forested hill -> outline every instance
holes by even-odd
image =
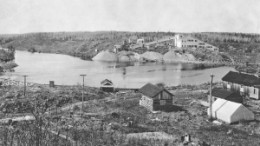
[[[98,32],[61,32],[39,33],[33,33],[13,35],[0,35],[0,44],[4,47],[12,46],[18,50],[34,50],[38,52],[59,53],[67,54],[80,57],[83,59],[88,59],[92,57],[95,53],[95,49],[101,50],[112,49],[115,44],[121,44],[125,41],[131,40],[134,41],[139,38],[143,38],[147,41],[151,41],[159,39],[166,37],[175,35],[177,33],[169,32],[126,32],[104,31]],[[222,33],[207,32],[203,33],[193,33],[187,34],[202,40],[214,45],[220,48],[220,51],[225,51],[234,50],[238,51],[259,52],[260,48],[260,35],[258,34],[229,33]]]
[[[221,33],[211,32],[208,32],[204,33],[198,33],[190,34],[193,36],[197,38],[207,42],[218,47],[223,51],[227,51],[229,49],[227,48],[233,47],[237,49],[238,50],[245,51],[249,52],[255,50],[257,53],[260,48],[260,34],[254,34],[236,33]]]

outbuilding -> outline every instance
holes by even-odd
[[[213,89],[212,90],[212,95],[213,101],[215,101],[219,98],[234,102],[241,103],[243,104],[243,98],[239,93],[231,91],[221,88],[215,88]]]
[[[172,95],[169,91],[162,87],[159,87],[150,83],[148,83],[141,88],[139,89],[140,93],[142,93],[142,97],[139,102],[140,105],[143,106],[152,111],[165,110],[167,110],[167,108],[171,107],[173,103],[173,93]]]
[[[254,116],[253,112],[248,109],[240,103],[238,103],[218,98],[212,105],[212,117],[229,124],[241,121],[247,121],[254,120]],[[208,107],[208,115],[210,115],[210,110]]]
[[[101,84],[100,89],[105,92],[114,92],[114,86],[111,80],[106,79],[102,81]]]

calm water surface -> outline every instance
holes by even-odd
[[[223,76],[229,71],[234,69],[230,67],[222,67],[200,70],[186,70],[194,67],[194,65],[188,64],[163,64],[153,63],[145,64],[135,63],[130,66],[124,67],[125,64],[111,63],[104,62],[86,61],[73,57],[65,55],[58,54],[28,53],[30,52],[16,51],[16,62],[19,66],[15,68],[15,72],[5,74],[4,77],[12,79],[17,80],[23,81],[23,75],[28,75],[27,82],[33,82],[38,83],[47,84],[51,81],[55,81],[55,84],[62,85],[71,85],[82,84],[82,77],[80,77],[80,74],[86,74],[85,83],[86,85],[98,87],[103,79],[109,79],[113,81],[116,87],[126,87],[137,88],[144,85],[148,82],[154,83],[158,83],[162,82],[166,84],[172,86],[182,84],[199,84],[207,82],[210,80],[210,75],[212,72],[215,76],[214,81],[220,81]]]

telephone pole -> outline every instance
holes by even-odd
[[[86,75],[87,74],[83,74],[79,75],[83,78],[82,91],[82,108],[81,109],[83,115],[83,108],[84,94],[84,78]]]
[[[209,104],[209,113],[210,111],[209,116],[210,120],[212,120],[213,116],[212,115],[212,87],[214,75],[212,74],[210,75],[211,79],[210,86],[210,91]]]
[[[26,95],[26,79],[27,75],[23,75],[24,79],[24,98]]]

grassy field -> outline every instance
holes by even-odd
[[[26,97],[23,97],[23,88],[17,87],[3,87],[0,89],[2,118],[16,116],[27,113],[35,114],[37,120],[29,125],[31,126],[25,126],[29,123],[20,123],[13,128],[16,129],[23,129],[23,132],[17,133],[14,136],[22,136],[25,134],[35,134],[32,129],[42,127],[56,131],[62,134],[66,135],[79,143],[86,145],[90,143],[94,145],[152,145],[178,145],[182,144],[180,137],[187,133],[191,135],[192,141],[195,145],[203,144],[220,145],[260,145],[259,137],[260,131],[259,114],[257,114],[259,102],[248,100],[248,103],[256,114],[256,120],[251,122],[241,122],[237,124],[231,125],[224,124],[220,125],[216,125],[208,121],[208,117],[206,113],[207,107],[202,106],[199,101],[202,100],[207,101],[207,96],[208,84],[203,84],[199,86],[184,85],[175,87],[167,87],[174,95],[174,105],[179,107],[182,110],[167,112],[152,113],[143,107],[139,106],[140,93],[130,91],[124,94],[109,93],[105,93],[95,88],[86,87],[84,103],[82,110],[81,95],[81,87],[77,86],[58,86],[54,88],[50,88],[42,85],[28,88]],[[23,139],[23,143],[36,142],[39,138],[43,144],[47,138],[48,134],[43,135],[44,131],[38,131],[39,133],[33,137]],[[69,142],[59,137],[52,137],[58,139],[60,144]],[[0,132],[0,139],[4,140],[5,136],[2,129]],[[158,139],[154,137],[160,133],[164,138]],[[8,138],[10,139],[12,129],[6,129],[9,133]],[[16,143],[20,139],[15,139]],[[54,143],[54,139],[49,141]]]

